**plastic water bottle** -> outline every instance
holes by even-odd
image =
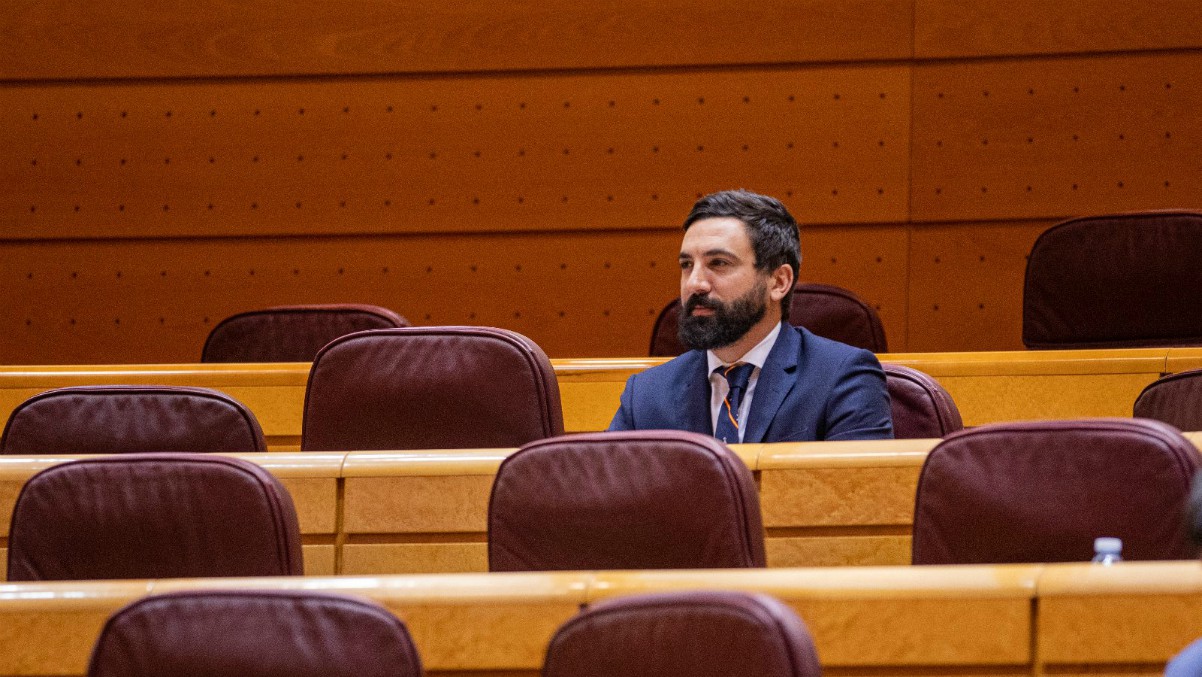
[[[1094,542],[1095,555],[1091,561],[1095,564],[1099,564],[1105,566],[1109,566],[1117,562],[1121,562],[1122,543],[1121,539],[1113,537],[1097,537]]]

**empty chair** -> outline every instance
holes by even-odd
[[[558,384],[548,358],[535,343],[515,332],[487,327],[422,327],[361,332],[334,340],[317,355],[310,371],[303,415],[302,450],[425,449],[515,447],[537,439],[563,434],[563,421]]]
[[[267,451],[263,433],[253,413],[242,403],[218,391],[202,388],[166,386],[79,386],[52,390],[33,396],[14,409],[0,438],[0,454],[65,454],[157,452],[161,451],[234,453]]]
[[[765,567],[764,537],[758,496],[751,472],[731,450],[711,436],[679,431],[630,431],[567,436],[530,443],[503,461],[494,480],[488,513],[489,569],[495,571]]]
[[[831,285],[810,283],[795,285],[788,319],[794,326],[802,326],[820,336],[879,353],[887,351],[887,343],[882,324],[875,310],[851,291]],[[688,350],[678,341],[677,332],[681,302],[677,297],[662,310],[654,325],[651,339],[650,356],[663,357],[680,355]]]
[[[887,363],[882,365],[890,398],[893,422],[894,439],[930,438],[941,437],[964,428],[961,416],[952,398],[940,384],[928,375],[918,370],[900,365]]]
[[[318,592],[243,590],[180,592],[143,598],[122,608],[105,622],[89,662],[87,677],[279,677],[419,677],[423,674],[419,657],[404,624],[384,608],[366,600]]]
[[[566,622],[550,640],[541,677],[745,677],[818,677],[821,673],[817,653],[805,625],[791,608],[767,595],[724,591],[689,591],[619,597],[599,602]]]
[[[8,577],[10,581],[294,575],[303,574],[299,526],[291,497],[275,477],[249,461],[208,454],[128,454],[67,462],[38,472],[25,483],[14,503],[8,545]]]
[[[1125,347],[1202,344],[1202,273],[1197,257],[1202,248],[1202,213],[1179,211],[1159,211],[1079,218],[1053,226],[1036,240],[1029,255],[1023,293],[1023,343],[1030,349]]]
[[[1190,431],[1202,431],[1202,370],[1192,370],[1165,376],[1144,388],[1134,403],[1133,413],[1135,417],[1156,419],[1168,423],[1181,430]]]
[[[916,564],[997,563],[1088,561],[1093,553],[1093,540],[1103,535],[1123,540],[1123,558],[1134,560],[1179,559],[1195,556],[1182,522],[1191,479],[1199,465],[1197,449],[1175,429],[1163,423],[1144,419],[1088,419],[989,425],[949,435],[930,452],[919,478],[913,526],[912,560]]]
[[[355,304],[281,306],[236,314],[221,321],[208,335],[200,361],[208,363],[247,362],[310,362],[323,346],[338,337],[363,330],[411,326],[405,318],[390,310],[378,306]]]

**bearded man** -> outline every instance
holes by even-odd
[[[609,430],[676,429],[710,434],[727,443],[879,439],[892,437],[892,419],[884,372],[873,353],[820,337],[785,322],[801,259],[797,224],[782,203],[773,198],[744,191],[722,191],[699,199],[686,219],[680,254],[682,307],[678,335],[690,351],[670,361],[629,378]]]

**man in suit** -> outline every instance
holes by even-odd
[[[783,205],[773,198],[743,191],[724,191],[699,198],[685,222],[680,254],[682,307],[678,334],[690,352],[629,378],[609,430],[676,429],[712,434],[728,443],[892,438],[892,419],[884,373],[873,353],[817,336],[785,322],[801,259],[797,224]]]

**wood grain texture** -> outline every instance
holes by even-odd
[[[1195,121],[1202,102],[1196,74],[1202,66],[1202,52],[1173,55],[1101,57],[919,65],[914,69],[911,219],[915,221],[1060,218],[1074,215],[1193,205],[1202,191],[1198,158],[1202,150],[1202,133]]]
[[[227,76],[566,69],[896,59],[910,56],[913,8],[911,0],[855,0],[833,3],[816,0],[768,0],[750,5],[729,0],[640,2],[636,0],[605,0],[581,4],[567,0],[496,2],[469,0],[449,5],[435,0],[331,2],[270,0],[249,5],[231,0],[146,0],[124,3],[19,0],[9,4],[0,26],[7,39],[0,45],[0,79]]]
[[[906,210],[909,69],[891,66],[848,67],[778,68],[741,71],[557,75],[209,82],[0,87],[0,214],[7,238],[133,237],[606,230],[676,226],[699,194],[737,186],[779,196],[809,221],[833,223],[902,221]]]
[[[396,543],[363,543],[357,542],[344,545],[342,551],[342,568],[338,573],[346,575],[382,575],[436,573],[482,573],[488,571],[487,544],[482,542]]]
[[[1202,47],[1202,6],[1192,0],[1066,0],[1055,2],[1040,0],[915,0],[914,54],[916,58],[936,58],[1125,51],[1156,49]]]
[[[774,537],[770,535],[766,541],[766,551],[768,566],[774,568],[828,566],[835,567],[852,566],[908,565],[911,560],[911,539],[907,536],[888,535],[789,537]]]

